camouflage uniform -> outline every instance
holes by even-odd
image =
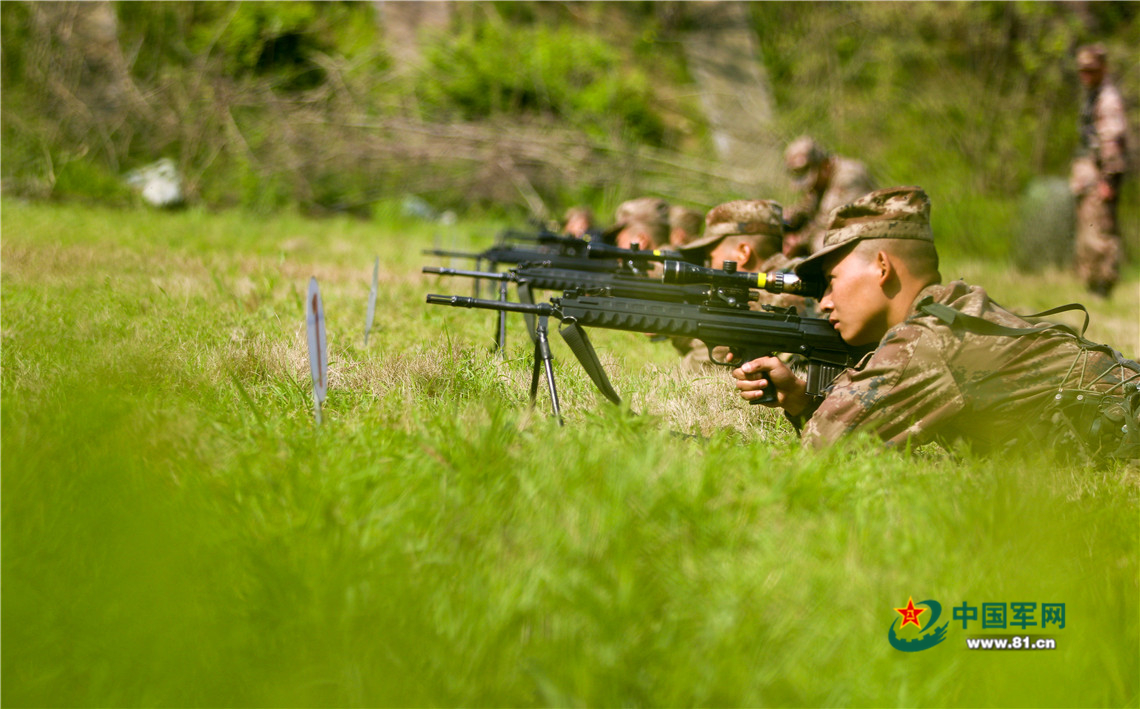
[[[1117,199],[1123,176],[1127,169],[1127,122],[1123,99],[1119,90],[1105,77],[1099,84],[1089,89],[1080,116],[1081,152],[1073,162],[1070,179],[1070,186],[1076,198],[1076,245],[1075,264],[1078,275],[1090,290],[1106,296],[1119,280],[1119,266],[1122,255],[1122,242],[1117,223]],[[1084,69],[1097,66],[1104,70],[1104,57],[1091,48],[1084,48],[1078,55],[1078,64]],[[1107,182],[1113,189],[1113,197],[1105,200],[1096,187],[1101,180]]]
[[[1089,342],[1067,327],[1047,324],[1034,325],[995,304],[981,288],[959,282],[929,285],[919,292],[905,319],[887,330],[875,350],[836,378],[823,398],[791,421],[803,430],[803,444],[819,447],[854,432],[869,432],[892,445],[951,444],[962,439],[981,453],[1016,445],[1082,451],[1089,457],[1140,453],[1140,392],[1140,366],[1108,347]],[[929,201],[920,188],[895,188],[873,192],[835,212],[823,250],[796,266],[797,276],[813,278],[826,257],[842,261],[842,250],[864,239],[919,240],[934,244],[929,224]]]
[[[801,137],[789,145],[784,157],[789,172],[795,176],[794,182],[804,193],[800,200],[787,210],[788,233],[785,252],[792,256],[813,253],[821,248],[832,211],[875,189],[867,168],[859,161],[829,154],[811,138]]]
[[[956,311],[1010,328],[1026,328],[1032,325],[994,303],[981,288],[957,281],[924,289],[906,321],[890,329],[872,354],[839,376],[804,428],[803,439],[806,445],[821,446],[855,431],[869,431],[891,444],[920,444],[935,440],[945,443],[964,438],[978,451],[990,451],[1010,446],[1060,446],[1078,439],[1085,440],[1093,451],[1117,448],[1125,420],[1123,383],[1130,382],[1134,391],[1140,366],[1116,359],[1120,356],[1084,348],[1075,336],[1057,329],[1031,335],[983,334],[950,322],[917,306],[929,302],[943,304]],[[1106,418],[1094,436],[1089,431],[1098,413],[1075,399],[1084,395],[1090,407],[1104,407]]]

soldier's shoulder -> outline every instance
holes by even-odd
[[[932,317],[930,313],[923,310],[921,306],[925,303],[934,303],[969,315],[982,316],[992,302],[984,288],[958,280],[943,284],[941,283],[928,286],[921,291],[916,298],[911,311],[911,318]]]
[[[836,161],[835,173],[832,179],[834,184],[840,185],[848,188],[853,187],[859,190],[859,196],[874,189],[869,170],[863,162],[848,157],[838,157]]]

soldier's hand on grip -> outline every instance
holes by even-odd
[[[750,402],[754,400],[766,397],[765,391],[774,388],[776,392],[776,401],[766,405],[781,407],[793,416],[798,415],[806,409],[811,400],[806,393],[806,382],[800,379],[778,357],[770,356],[755,359],[745,363],[731,372],[736,381],[735,385],[743,399]]]

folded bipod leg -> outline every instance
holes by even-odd
[[[540,370],[544,369],[553,411],[558,420],[560,426],[564,424],[560,411],[560,407],[552,367],[553,360],[549,344],[547,325],[547,316],[538,316],[535,332],[535,340],[534,363],[530,393],[531,407],[535,405],[537,395],[538,381]]]

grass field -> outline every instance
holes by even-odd
[[[486,245],[499,225],[431,226],[388,217],[371,222],[108,210],[4,201],[2,205],[2,698],[5,706],[1136,706],[1140,698],[1140,471],[1135,464],[1102,469],[1057,465],[1042,451],[1008,459],[957,458],[933,447],[904,455],[858,441],[821,453],[804,453],[782,418],[743,407],[724,377],[693,378],[678,371],[671,347],[621,332],[591,333],[626,407],[604,403],[557,337],[555,365],[567,426],[556,425],[543,398],[529,411],[530,350],[520,320],[512,322],[507,356],[491,356],[492,315],[425,305],[425,293],[468,293],[471,284],[421,276],[422,247]],[[1067,272],[1018,276],[1003,266],[958,260],[942,272],[985,284],[1003,305],[1025,313],[1085,297]],[[323,426],[314,426],[301,301],[310,275],[320,283],[329,325],[330,385]],[[1139,354],[1138,279],[1134,270],[1111,302],[1091,301],[1091,337]],[[1065,605],[1065,625],[994,630],[952,620],[953,607],[1025,603]],[[938,600],[950,625],[946,641],[924,652],[903,653],[886,636],[908,600]],[[967,651],[965,638],[981,634],[1051,636],[1055,651]],[[366,348],[362,336],[374,256],[383,261],[376,328]]]

